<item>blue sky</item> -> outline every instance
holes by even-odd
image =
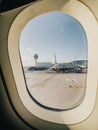
[[[50,62],[54,63],[54,52],[56,55],[57,61],[58,63],[65,62],[69,62],[75,60],[87,59],[87,41],[85,32],[81,24],[76,20],[72,17],[61,12],[51,12],[49,13],[43,14],[34,18],[30,21],[27,24],[23,30],[20,37],[20,42],[19,47],[20,45],[20,50],[23,66],[31,66],[35,64],[33,56],[35,55],[33,54],[38,54],[38,62]]]

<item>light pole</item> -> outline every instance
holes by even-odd
[[[54,52],[54,54],[55,66],[57,63],[56,54]]]

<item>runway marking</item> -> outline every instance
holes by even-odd
[[[33,86],[37,87],[42,87],[46,85],[45,83],[38,83]]]
[[[69,88],[85,88],[85,86],[69,86]]]
[[[82,86],[78,84],[77,83],[77,79],[72,76],[68,75],[70,74],[65,74],[63,82],[64,82],[65,79],[65,82],[63,86],[60,87],[71,88],[84,88],[87,86],[83,85],[85,86]],[[57,73],[54,73],[54,74],[47,76],[49,77],[45,79],[36,83],[33,85],[31,86],[34,87],[45,87],[47,85],[47,81],[48,83],[50,79],[51,82],[51,79],[61,74]],[[54,86],[55,84],[55,79],[54,81]],[[60,77],[59,76],[59,78],[60,78]],[[62,78],[62,77],[61,76],[61,78]],[[61,81],[62,83],[62,80]],[[52,82],[53,82],[53,81],[52,80]]]
[[[48,81],[54,77],[58,75],[56,74],[53,75],[49,77],[43,81],[35,84],[34,87],[44,87],[45,86],[47,81]]]

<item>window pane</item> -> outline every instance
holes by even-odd
[[[34,18],[26,25],[21,34],[19,47],[20,45],[20,53],[26,81],[27,86],[26,86],[29,93],[34,101],[43,107],[53,110],[62,110],[71,109],[75,107],[81,103],[85,95],[86,88],[87,70],[87,66],[88,62],[87,57],[88,53],[87,40],[85,32],[81,24],[74,18],[73,17],[61,12],[52,12],[44,14],[43,14]]]

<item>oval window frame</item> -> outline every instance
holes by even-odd
[[[98,44],[97,46],[98,41],[97,37],[98,31],[98,25],[95,17],[88,7],[79,1],[75,0],[71,0],[64,4],[63,0],[62,1],[60,6],[58,2],[57,3],[52,5],[52,7],[49,6],[52,2],[53,1],[47,2],[43,0],[43,1],[31,5],[26,8],[21,12],[19,14],[13,22],[10,28],[8,38],[8,52],[11,65],[13,72],[14,77],[17,88],[18,93],[21,100],[24,105],[27,109],[29,111],[36,116],[41,119],[56,123],[65,124],[72,124],[80,122],[86,119],[91,113],[94,107],[96,97],[97,85],[97,77],[98,71],[97,67],[98,65],[97,61],[97,57],[93,58],[95,53],[96,50],[97,52]],[[67,13],[72,16],[76,18],[81,23],[85,30],[87,35],[88,41],[88,65],[87,84],[87,88],[85,98],[83,102],[77,107],[74,109],[66,111],[60,112],[50,111],[41,107],[34,103],[27,92],[25,84],[25,81],[22,69],[19,51],[18,44],[19,44],[20,34],[22,30],[28,21],[34,17],[39,15],[40,14],[48,12],[52,12],[50,11],[59,11]],[[25,19],[24,22],[21,20]],[[25,18],[26,14],[28,16]],[[57,1],[55,0],[54,4]],[[19,77],[16,75],[20,75]],[[90,28],[93,27],[92,29]],[[13,56],[14,53],[14,58]]]

